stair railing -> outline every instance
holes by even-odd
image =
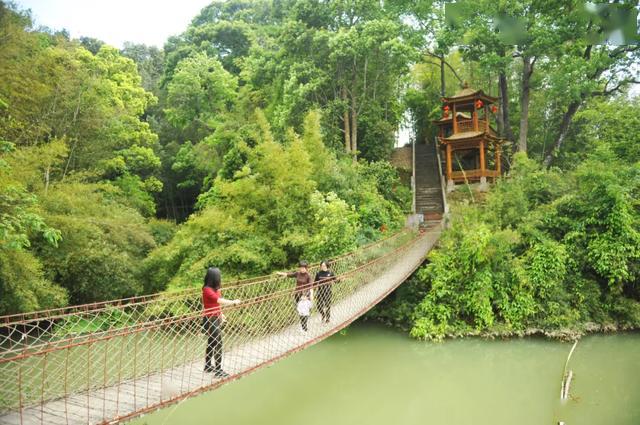
[[[412,174],[411,178],[412,200],[412,213],[416,215],[416,163],[415,159],[416,155],[416,142],[414,136],[412,143]]]
[[[446,183],[443,177],[443,173],[441,159],[439,150],[438,145],[438,138],[437,135],[434,139],[434,147],[436,154],[438,169],[439,177],[441,185],[441,193],[443,204],[443,210],[444,215],[448,214],[449,210],[446,194]]]

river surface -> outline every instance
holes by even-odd
[[[587,336],[579,341],[568,367],[574,372],[569,401],[560,402],[560,390],[564,364],[572,344],[536,338],[501,340],[494,341],[475,338],[448,341],[438,344],[415,341],[400,332],[375,324],[357,323],[346,331],[238,381],[135,420],[133,424],[164,425],[168,424],[332,425],[362,424],[373,425],[435,424],[478,425],[556,425],[562,420],[568,425],[640,425],[640,333]]]

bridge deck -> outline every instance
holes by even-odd
[[[413,242],[375,277],[346,297],[334,303],[331,309],[331,324],[323,324],[318,313],[313,313],[309,320],[309,332],[302,332],[299,325],[291,325],[276,333],[254,339],[250,338],[241,344],[235,344],[224,352],[223,367],[232,376],[223,380],[214,378],[212,373],[203,373],[203,359],[190,361],[180,366],[147,375],[140,378],[121,382],[117,385],[87,391],[1,415],[0,424],[88,424],[117,422],[158,408],[197,393],[215,388],[227,382],[238,378],[262,366],[272,363],[285,356],[324,339],[348,325],[385,297],[407,278],[422,262],[426,254],[439,238],[441,227],[439,223]],[[204,347],[205,335],[193,336],[199,339],[197,346]]]

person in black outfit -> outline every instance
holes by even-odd
[[[320,270],[316,273],[314,284],[317,288],[317,308],[321,315],[324,322],[329,324],[330,318],[330,310],[332,299],[332,284],[335,282],[336,278],[335,274],[329,270],[327,261],[322,261],[320,265]]]
[[[204,278],[204,285],[202,289],[203,313],[203,325],[207,340],[204,372],[213,372],[217,378],[226,378],[230,376],[222,369],[222,356],[223,352],[222,341],[222,325],[225,320],[225,317],[221,310],[221,306],[237,305],[242,301],[238,300],[230,300],[222,298],[220,289],[221,287],[221,273],[219,269],[214,267],[209,267]],[[214,364],[211,363],[213,358]]]

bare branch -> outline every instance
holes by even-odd
[[[434,57],[442,61],[451,71],[458,81],[462,84],[463,82],[462,78],[461,78],[451,64],[450,64],[445,60],[443,56],[438,55],[429,51],[426,51],[426,54],[430,56]]]
[[[624,87],[630,84],[640,84],[640,80],[630,79],[626,79],[621,81],[614,87],[610,89],[606,89],[611,80],[607,81],[605,85],[603,90],[597,91],[591,93],[592,96],[608,96],[616,92],[618,92]]]

